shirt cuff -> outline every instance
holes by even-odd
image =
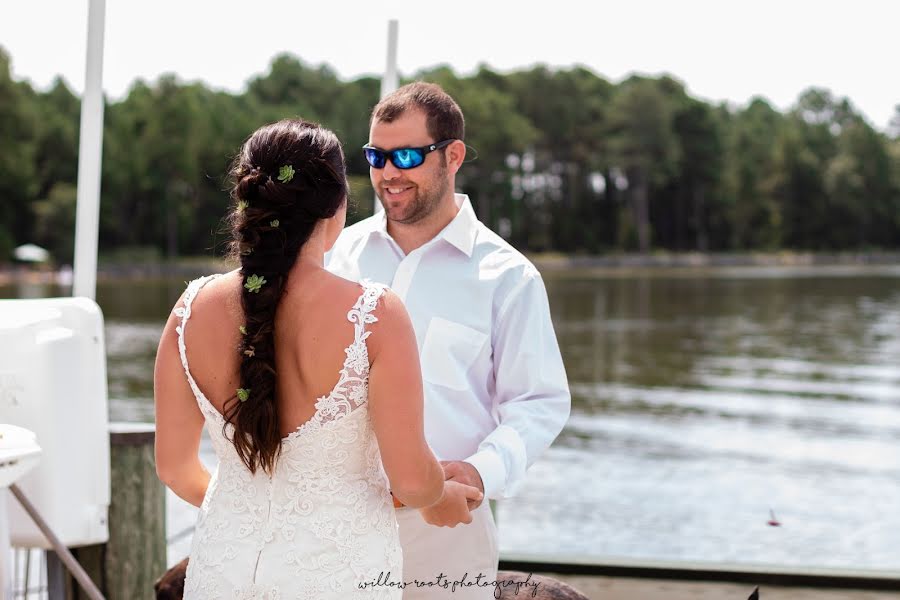
[[[481,477],[484,488],[484,497],[490,499],[500,499],[506,477],[506,470],[502,459],[496,453],[489,450],[481,450],[463,461],[475,467]]]

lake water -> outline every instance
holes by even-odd
[[[572,417],[562,435],[532,470],[519,497],[499,503],[501,552],[557,556],[704,561],[898,570],[900,558],[900,267],[818,269],[758,268],[707,271],[606,273],[550,272],[545,274],[556,330],[562,348],[573,395]],[[155,350],[168,310],[185,286],[182,279],[161,281],[100,283],[97,300],[105,312],[109,370],[110,419],[152,421],[152,370]],[[172,496],[169,503],[170,563],[187,554],[194,511]],[[39,297],[65,293],[49,285],[0,286],[0,297]],[[782,526],[767,525],[772,510]]]

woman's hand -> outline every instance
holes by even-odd
[[[468,524],[472,522],[469,506],[470,501],[480,503],[483,498],[483,494],[478,488],[455,481],[447,479],[444,483],[444,490],[443,495],[439,501],[429,506],[419,509],[424,520],[432,525],[451,528],[461,523]]]

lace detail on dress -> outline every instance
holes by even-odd
[[[372,313],[385,289],[384,285],[362,280],[363,292],[347,315],[347,319],[354,324],[354,340],[345,350],[346,357],[342,368],[339,373],[339,380],[330,393],[317,399],[313,416],[284,439],[283,444],[289,444],[300,436],[320,429],[329,423],[345,417],[365,403],[367,399],[369,364],[367,346],[365,341],[371,333],[365,330],[366,325],[378,321]]]
[[[190,282],[184,295],[183,307],[176,307],[172,312],[182,320],[176,328],[180,358],[189,384],[197,400],[202,413],[208,419],[224,425],[224,418],[208,400],[199,388],[191,373],[188,365],[184,335],[186,324],[192,314],[192,303],[202,287],[208,282],[220,276],[218,273],[196,279]]]
[[[267,600],[349,598],[400,600],[401,590],[385,588],[359,589],[359,584],[376,580],[380,573],[391,572],[391,580],[398,580],[403,570],[396,519],[377,442],[368,417],[367,402],[369,368],[366,325],[378,321],[372,313],[385,287],[364,280],[362,294],[346,316],[354,326],[354,340],[345,350],[346,357],[332,392],[318,399],[313,417],[283,439],[282,451],[272,475],[248,472],[225,435],[231,433],[223,418],[198,387],[188,367],[184,335],[193,300],[211,276],[189,283],[182,307],[174,309],[181,322],[177,329],[179,349],[188,381],[207,422],[207,428],[219,461],[199,512],[185,586],[185,600],[219,598]]]

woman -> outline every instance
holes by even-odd
[[[348,187],[340,143],[331,131],[301,120],[287,120],[262,127],[247,138],[232,168],[232,253],[242,266],[226,275],[205,277],[191,282],[170,316],[160,342],[155,371],[156,457],[159,476],[177,495],[200,508],[186,581],[185,598],[401,598],[398,587],[360,587],[379,578],[402,582],[400,549],[391,495],[407,506],[422,507],[439,500],[444,490],[443,471],[425,441],[423,431],[423,392],[416,342],[410,320],[398,298],[381,285],[346,281],[324,270],[324,257],[345,224]],[[220,464],[211,476],[197,458],[202,425],[206,425]]]

